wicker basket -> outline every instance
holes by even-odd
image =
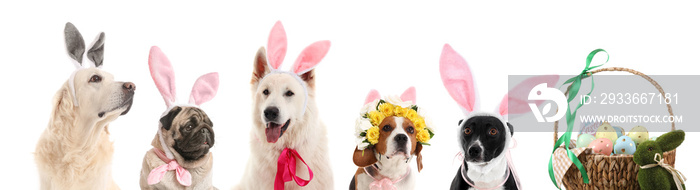
[[[590,148],[581,153],[578,157],[589,176],[589,184],[584,183],[581,175],[577,167],[570,167],[566,172],[562,180],[563,185],[570,190],[598,190],[606,189],[615,190],[619,189],[632,190],[640,189],[637,179],[637,174],[639,170],[639,166],[633,161],[633,155],[615,155],[611,156],[607,155],[593,154]],[[650,82],[661,94],[666,94],[659,84],[648,76],[632,69],[617,67],[611,67],[594,70],[587,74],[590,75],[606,71],[628,72],[641,77]],[[675,163],[676,149],[664,153],[663,156],[667,163],[674,167]],[[556,143],[558,136],[558,121],[554,123],[554,142]],[[673,117],[673,112],[670,104],[666,104],[669,114]],[[671,130],[675,130],[675,123],[671,122]],[[564,94],[568,94],[569,88]]]

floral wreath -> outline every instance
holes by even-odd
[[[432,125],[427,125],[426,119],[424,115],[424,110],[419,108],[410,101],[403,102],[398,96],[391,96],[384,99],[378,99],[368,103],[364,106],[356,123],[356,141],[358,150],[363,150],[366,148],[379,142],[379,129],[378,125],[385,119],[383,118],[394,116],[408,118],[414,125],[418,142],[424,145],[431,145],[427,142],[434,136]]]

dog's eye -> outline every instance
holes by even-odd
[[[413,134],[415,131],[414,127],[410,126],[407,128],[407,131],[409,134]]]
[[[382,130],[387,132],[391,131],[391,126],[390,125],[386,125],[384,126],[383,126]]]
[[[294,93],[291,91],[287,91],[285,94],[285,96],[289,97],[294,96]]]
[[[465,128],[464,132],[466,135],[470,135],[472,133],[472,129],[470,127],[466,127],[468,128]]]
[[[266,88],[263,92],[263,94],[267,96],[268,95],[270,94],[269,90],[267,89]]]
[[[494,128],[492,128],[491,130],[490,128],[489,134],[493,136],[493,135],[497,135],[498,134],[498,130]]]
[[[94,75],[90,78],[89,82],[92,83],[101,82],[102,79],[103,78],[98,75]]]
[[[185,129],[188,131],[191,131],[193,127],[192,125],[188,125]]]

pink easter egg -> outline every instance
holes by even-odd
[[[593,153],[607,155],[611,155],[611,154],[613,150],[613,144],[611,140],[606,138],[598,138],[590,143],[588,147],[592,149]]]

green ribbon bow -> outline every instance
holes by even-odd
[[[593,78],[589,75],[591,70],[599,67],[606,63],[609,60],[609,53],[605,62],[605,63],[594,66],[590,66],[593,58],[597,53],[602,52],[608,53],[602,49],[597,49],[588,54],[586,61],[586,66],[580,74],[567,80],[561,86],[571,83],[571,84],[567,100],[567,109],[566,113],[567,129],[565,133],[558,139],[554,146],[552,154],[550,157],[548,169],[549,169],[549,175],[554,185],[559,189],[562,189],[557,184],[554,175],[552,160],[553,154],[559,146],[563,144],[569,158],[581,173],[584,183],[589,183],[588,175],[580,160],[576,156],[569,148],[576,114],[578,110],[583,104],[581,101],[578,105],[571,113],[570,106],[570,102],[577,96],[581,86],[581,81],[586,78],[591,77],[591,91],[587,95],[592,93],[594,86]]]

